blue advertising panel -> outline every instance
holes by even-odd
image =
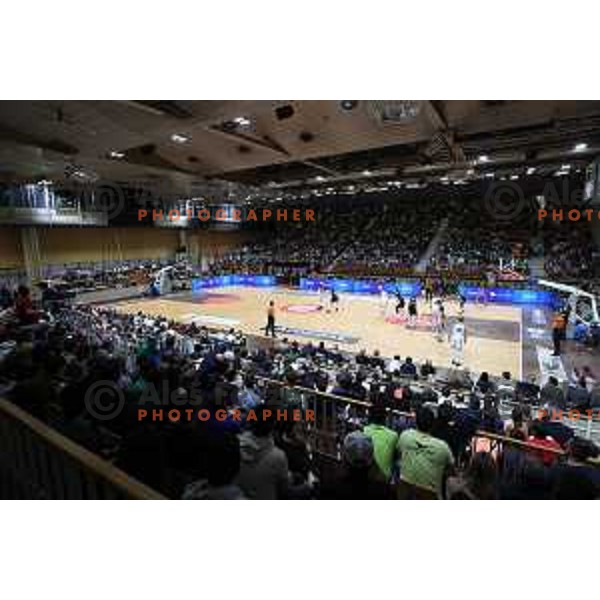
[[[545,290],[523,289],[505,287],[485,288],[487,301],[493,303],[553,305],[555,299],[555,293]],[[323,284],[326,289],[333,289],[339,292],[349,293],[376,294],[380,293],[382,288],[382,282],[377,280],[335,278],[326,280],[315,278],[300,278],[300,290],[313,291],[318,291]],[[192,293],[198,293],[203,289],[233,286],[270,287],[277,285],[275,276],[267,275],[223,275],[196,278],[192,280]],[[384,282],[383,287],[388,293],[393,294],[399,291],[402,296],[406,298],[419,295],[423,288],[419,281]],[[474,301],[482,296],[481,288],[473,286],[460,285],[459,289],[468,301]]]
[[[197,293],[205,289],[232,286],[272,287],[276,285],[276,277],[268,275],[223,275],[219,276],[211,276],[196,278],[192,279],[192,293]]]
[[[269,275],[254,275],[250,277],[252,277],[252,281],[251,285],[258,287],[271,287],[276,285],[276,277]]]
[[[382,286],[388,293],[392,294],[399,290],[402,296],[410,297],[418,295],[421,291],[421,283],[401,281],[397,282],[388,282],[384,284],[380,281],[375,280],[353,279],[347,279],[337,278],[328,280],[324,280],[316,278],[301,278],[300,283],[300,289],[310,291],[318,291],[323,284],[326,289],[333,289],[340,292],[358,293],[367,294],[375,294],[380,293]]]
[[[418,282],[409,282],[387,283],[384,285],[384,289],[389,293],[394,295],[398,290],[403,297],[412,297],[417,296],[421,293],[422,289],[421,283],[417,281]],[[379,286],[378,289],[379,292]]]
[[[542,290],[522,289],[510,288],[506,287],[500,288],[486,288],[483,293],[481,288],[473,286],[466,286],[462,285],[458,288],[466,299],[472,301],[482,297],[484,292],[488,302],[519,304],[536,304],[549,305],[553,304],[555,297],[553,292]]]

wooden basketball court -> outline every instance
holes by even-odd
[[[259,334],[264,331],[268,301],[275,301],[279,337],[314,343],[324,341],[327,346],[338,345],[340,349],[356,352],[364,348],[370,354],[377,348],[385,358],[399,354],[403,359],[408,355],[418,362],[430,359],[436,366],[450,366],[451,356],[447,335],[440,342],[433,334],[430,322],[431,309],[424,300],[419,300],[419,318],[415,329],[407,328],[404,315],[396,315],[392,299],[385,308],[379,297],[342,294],[338,312],[319,308],[318,294],[280,287],[267,289],[243,287],[230,287],[210,290],[197,297],[185,294],[120,302],[112,305],[119,310],[164,315],[180,322],[195,321],[202,326],[240,329],[246,333]],[[464,312],[468,338],[464,358],[466,366],[476,371],[486,370],[496,375],[506,370],[520,378],[522,366],[522,310],[516,306],[467,304]],[[458,307],[454,301],[447,301],[446,312],[450,324],[456,318]]]

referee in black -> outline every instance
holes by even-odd
[[[267,312],[267,323],[265,329],[265,335],[268,336],[270,331],[273,338],[277,337],[276,336],[275,331],[275,309],[274,302],[275,301],[271,300],[268,307]]]

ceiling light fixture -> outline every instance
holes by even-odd
[[[118,151],[114,151],[114,150],[109,152],[109,157],[113,159],[121,159],[125,157],[125,153]]]
[[[347,111],[352,110],[358,106],[358,101],[354,100],[343,100],[339,103],[342,109]]]
[[[527,175],[531,175],[535,173],[536,172],[536,168],[534,167],[529,167],[527,170]]]
[[[574,151],[577,152],[582,152],[588,149],[588,144],[586,143],[577,143],[574,148]]]
[[[176,133],[171,135],[171,141],[182,144],[189,142],[191,138],[188,136],[181,134]]]
[[[489,162],[489,157],[486,155],[480,155],[478,158],[478,162],[482,163],[486,163]]]

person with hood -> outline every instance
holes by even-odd
[[[374,472],[375,459],[373,440],[366,433],[355,431],[345,437],[343,445],[343,466],[339,477],[323,485],[320,497],[325,499],[380,500],[389,500],[394,498],[392,488]]]
[[[285,499],[288,494],[289,479],[288,462],[285,452],[275,445],[273,432],[275,423],[275,411],[262,405],[256,408],[254,412],[257,420],[247,420],[251,428],[239,435],[241,454],[241,467],[236,482],[249,499]]]

